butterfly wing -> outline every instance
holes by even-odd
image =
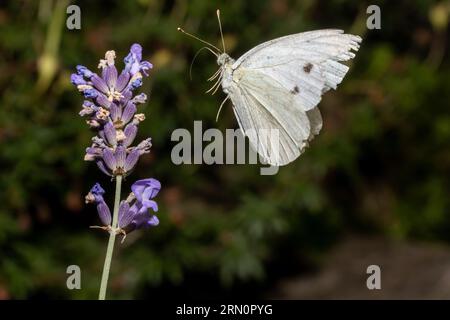
[[[239,58],[231,67],[235,70],[242,68],[256,70],[278,81],[285,89],[294,94],[300,105],[304,110],[311,110],[320,102],[322,94],[332,88],[334,89],[341,82],[349,68],[339,62],[351,59],[356,55],[351,51],[358,51],[361,40],[359,36],[344,34],[342,30],[331,29],[306,32],[282,37],[261,44],[252,49]]]
[[[241,129],[248,138],[253,149],[258,152],[264,161],[272,165],[280,166],[285,165],[294,160],[301,154],[311,134],[310,123],[314,122],[313,131],[317,129],[319,119],[314,112],[310,116],[314,118],[312,122],[307,112],[302,109],[293,95],[283,87],[281,83],[258,71],[242,68],[237,76],[240,80],[229,88],[229,95],[233,104],[233,109]]]

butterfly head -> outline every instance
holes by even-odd
[[[224,66],[235,63],[234,62],[234,58],[233,60],[229,55],[225,53],[222,53],[218,56],[217,61],[218,65],[222,67],[223,66]]]

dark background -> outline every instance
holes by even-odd
[[[105,233],[89,230],[87,226],[99,223],[95,207],[84,205],[84,196],[95,182],[101,182],[107,192],[107,200],[111,205],[114,186],[93,164],[82,160],[92,134],[78,114],[83,99],[69,81],[77,63],[94,70],[106,50],[116,50],[118,67],[133,42],[142,44],[145,58],[155,65],[141,90],[151,97],[141,108],[148,118],[140,125],[139,138],[153,137],[152,153],[141,159],[135,172],[124,182],[124,196],[134,180],[155,176],[164,186],[158,197],[160,225],[152,230],[131,233],[124,245],[116,245],[108,296],[112,298],[223,297],[331,298],[367,297],[365,268],[370,264],[381,264],[386,276],[385,297],[450,297],[450,276],[436,267],[450,265],[448,245],[450,241],[449,183],[450,169],[450,67],[448,57],[448,1],[381,1],[381,30],[366,30],[366,7],[374,2],[337,0],[327,1],[155,1],[72,1],[81,7],[82,30],[68,30],[65,26],[67,1],[0,1],[0,299],[96,299],[107,242]],[[222,130],[238,127],[228,103],[217,124],[214,117],[224,96],[221,92],[212,97],[204,93],[210,86],[205,80],[218,69],[214,57],[202,52],[193,65],[193,79],[189,80],[189,66],[200,45],[175,30],[179,26],[219,46],[220,41],[215,12],[220,7],[227,50],[234,59],[261,42],[283,35],[323,28],[340,28],[363,37],[362,46],[339,90],[328,92],[320,104],[325,126],[305,154],[274,176],[260,176],[259,165],[174,165],[171,161],[171,132],[176,128],[193,129],[193,120],[203,120],[203,128],[216,127]],[[82,290],[66,290],[66,267],[75,263],[82,269]],[[431,291],[436,284],[444,284],[444,290]],[[390,277],[398,281],[390,287]]]

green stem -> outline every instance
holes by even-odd
[[[108,243],[104,265],[101,281],[100,289],[99,294],[99,300],[105,300],[106,293],[109,275],[112,257],[114,248],[116,233],[115,231],[117,227],[118,215],[120,201],[121,191],[122,176],[118,175],[116,178],[116,185],[114,207],[112,221],[111,230]]]

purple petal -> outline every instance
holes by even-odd
[[[102,160],[98,160],[96,163],[99,169],[104,173],[109,176],[113,176],[112,175],[106,168]]]
[[[84,97],[89,99],[96,98],[98,95],[98,91],[94,89],[87,89],[83,91]]]
[[[116,90],[120,92],[126,87],[130,79],[130,75],[129,73],[124,71],[124,72],[121,73],[117,80],[116,86]]]
[[[97,209],[99,217],[103,224],[107,226],[111,224],[111,215],[109,207],[108,207],[104,201],[102,202],[101,202],[97,205]]]
[[[131,187],[132,191],[136,197],[136,198],[139,202],[143,202],[143,200],[146,200],[154,198],[157,195],[161,188],[161,183],[157,180],[153,178],[148,178],[150,179],[144,179],[136,181]],[[148,191],[144,193],[145,190],[148,189]]]
[[[127,227],[132,221],[134,217],[135,212],[133,212],[130,208],[129,204],[125,201],[121,201],[121,203],[119,207],[118,218],[118,227],[123,229]]]
[[[145,188],[144,192],[142,194],[142,202],[144,203],[146,199],[153,199],[159,192],[161,188],[161,185],[158,180],[154,179],[158,184],[154,184],[149,186]]]
[[[136,43],[134,43],[130,48],[130,53],[132,53],[139,62],[142,60],[142,46],[140,44]]]
[[[83,106],[82,104],[82,109],[79,113],[80,116],[83,116],[92,114],[98,110],[98,107],[94,105],[90,102],[88,101],[84,101]]]
[[[103,189],[99,183],[95,183],[93,187],[90,190],[90,191],[93,195],[97,195],[101,196],[105,194],[105,190]]]
[[[106,82],[96,74],[94,74],[91,79],[92,83],[96,89],[106,94],[107,92],[108,94],[109,89]]]
[[[159,225],[159,220],[156,215],[152,215],[150,219],[149,219],[147,223],[149,223],[147,224],[151,226],[155,226]]]
[[[77,73],[82,76],[87,78],[90,79],[94,73],[92,72],[84,66],[80,65],[79,65],[75,68],[77,69]]]
[[[118,73],[117,70],[114,65],[110,66],[107,66],[105,70],[105,81],[109,88],[115,88],[115,87],[117,80]]]
[[[155,226],[159,224],[159,222],[158,218],[154,215],[149,215],[148,212],[144,212],[146,213],[141,213],[136,215],[135,218],[132,223],[133,224],[135,229],[139,229],[144,227],[147,228],[153,226]]]
[[[121,115],[121,109],[115,103],[111,103],[109,111],[110,111],[110,117],[111,117],[113,121],[118,121]]]
[[[105,138],[104,130],[100,130],[98,133],[98,136],[104,141],[106,141],[106,136]]]
[[[118,146],[116,149],[115,154],[116,164],[118,168],[124,168],[126,159],[126,151],[125,147],[121,146]]]
[[[147,71],[153,68],[153,66],[150,62],[146,61],[144,61],[140,63],[140,71],[142,71],[142,73],[146,76],[148,76],[148,72]]]
[[[120,101],[122,105],[126,105],[128,102],[133,96],[133,92],[131,90],[127,89],[126,89],[122,92],[122,96],[123,96],[120,100]]]
[[[159,211],[158,210],[158,206],[156,202],[152,200],[146,200],[142,202],[143,207],[141,208],[145,208],[145,211],[149,210],[147,209],[151,209],[155,212]]]
[[[108,122],[104,127],[103,131],[106,139],[109,143],[109,144],[114,146],[115,145],[117,144],[116,133],[116,131],[113,124],[110,122]]]
[[[90,147],[86,148],[86,155],[85,153],[84,160],[87,161],[93,161],[95,160],[102,155],[102,150],[99,148],[93,147]]]
[[[130,53],[126,56],[124,60],[125,64],[125,71],[129,72],[132,76],[133,75],[139,71],[140,65],[139,67],[140,62],[142,59],[142,47],[138,44],[136,43],[132,45],[130,49]]]
[[[139,229],[145,226],[147,226],[147,223],[149,218],[148,213],[140,213],[136,215],[135,216],[132,222],[133,226],[134,224],[134,229]]]
[[[131,102],[128,102],[122,114],[121,118],[123,123],[125,124],[129,122],[132,118],[136,112],[137,110],[136,106]]]
[[[147,99],[147,95],[144,93],[142,93],[136,96],[132,99],[132,102],[136,104],[141,104],[145,103]]]
[[[112,151],[108,148],[105,148],[103,151],[103,159],[106,165],[109,169],[113,171],[116,170],[117,166],[116,165],[116,160],[114,156]]]
[[[108,109],[110,108],[111,102],[112,101],[109,101],[105,95],[101,94],[99,94],[96,99],[96,102],[100,105]]]
[[[139,143],[135,148],[135,149],[139,151],[140,155],[145,154],[150,152],[150,149],[152,145],[151,140],[151,138],[147,138]]]
[[[94,109],[97,108],[91,101],[87,100],[84,101],[82,106],[85,107],[90,107]]]
[[[142,86],[142,78],[137,78],[139,79],[134,80],[131,84],[132,89],[136,89]]]
[[[77,74],[72,74],[71,77],[71,83],[78,86],[79,85],[85,85],[87,83],[81,75]]]
[[[126,147],[130,146],[134,140],[136,136],[138,129],[136,125],[132,123],[126,126],[124,130],[124,133],[126,137],[124,141],[123,140],[123,145]]]
[[[127,172],[132,170],[136,164],[139,158],[140,154],[138,150],[133,150],[127,157],[125,163],[124,170]]]

